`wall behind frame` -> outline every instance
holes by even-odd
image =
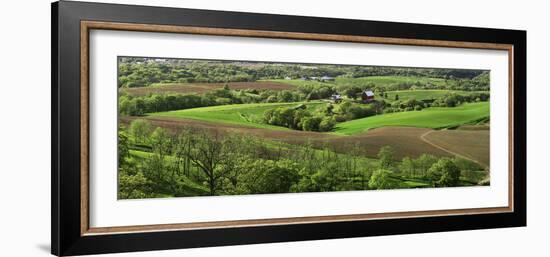
[[[209,9],[377,20],[517,29],[526,29],[528,33],[528,170],[528,228],[520,228],[423,234],[301,242],[224,247],[111,255],[103,256],[221,256],[311,256],[336,256],[344,254],[398,255],[417,256],[467,256],[522,255],[529,253],[541,256],[547,255],[549,251],[545,245],[550,222],[550,208],[548,202],[550,174],[547,170],[548,151],[545,146],[550,140],[547,130],[547,100],[550,93],[547,76],[550,37],[544,25],[550,21],[543,1],[532,2],[464,0],[444,3],[436,0],[421,1],[392,0],[367,2],[348,0],[333,1],[305,0],[252,1],[194,0],[183,1],[171,0],[103,0],[112,3],[127,3]],[[28,0],[11,2],[3,7],[0,17],[3,31],[0,52],[1,87],[0,104],[2,119],[0,127],[0,196],[3,204],[0,216],[0,239],[6,242],[0,250],[1,256],[49,256],[50,224],[50,79],[50,0]]]

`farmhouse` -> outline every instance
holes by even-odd
[[[330,99],[335,103],[339,103],[343,100],[342,99],[341,95],[337,94],[333,94]]]
[[[314,76],[308,77],[302,77],[299,79],[304,80],[315,80],[323,82],[330,81],[334,81],[335,79],[334,77],[328,76],[324,75],[326,76],[318,77]]]
[[[322,81],[334,81],[334,77],[326,76],[326,75],[322,77],[319,79]]]
[[[363,91],[361,96],[363,104],[364,103],[368,103],[374,101],[374,96],[375,96],[372,90],[367,90]]]

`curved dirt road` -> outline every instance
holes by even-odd
[[[443,147],[432,142],[426,138],[426,136],[436,131],[437,130],[429,130],[421,135],[420,138],[421,140],[430,145],[457,157],[471,161],[485,168],[489,168],[488,165],[482,163],[476,160],[458,153],[451,150]]]

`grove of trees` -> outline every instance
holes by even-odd
[[[336,152],[329,147],[315,147],[311,144],[299,145],[284,144],[248,136],[222,134],[212,131],[189,128],[176,131],[169,131],[163,128],[155,127],[147,120],[135,119],[128,127],[120,126],[119,131],[119,199],[213,195],[258,194],[271,193],[337,191],[406,188],[412,187],[405,181],[418,181],[422,183],[413,187],[443,187],[475,184],[484,179],[487,173],[476,164],[463,159],[440,157],[425,154],[415,158],[406,157],[397,161],[390,146],[381,148],[377,160],[364,157],[356,146],[350,146],[345,154]]]

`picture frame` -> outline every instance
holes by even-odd
[[[388,235],[526,226],[526,31],[373,21],[200,10],[173,8],[61,1],[52,4],[52,200],[52,254],[59,256],[248,244]],[[178,35],[224,36],[251,39],[273,39],[300,40],[304,42],[341,42],[348,43],[469,49],[496,49],[508,52],[508,109],[499,110],[508,114],[508,152],[507,191],[508,206],[503,207],[491,207],[373,213],[270,218],[266,219],[214,220],[199,222],[166,223],[163,219],[144,225],[99,227],[90,226],[90,139],[94,126],[90,122],[90,59],[90,34],[92,30],[124,31]]]

